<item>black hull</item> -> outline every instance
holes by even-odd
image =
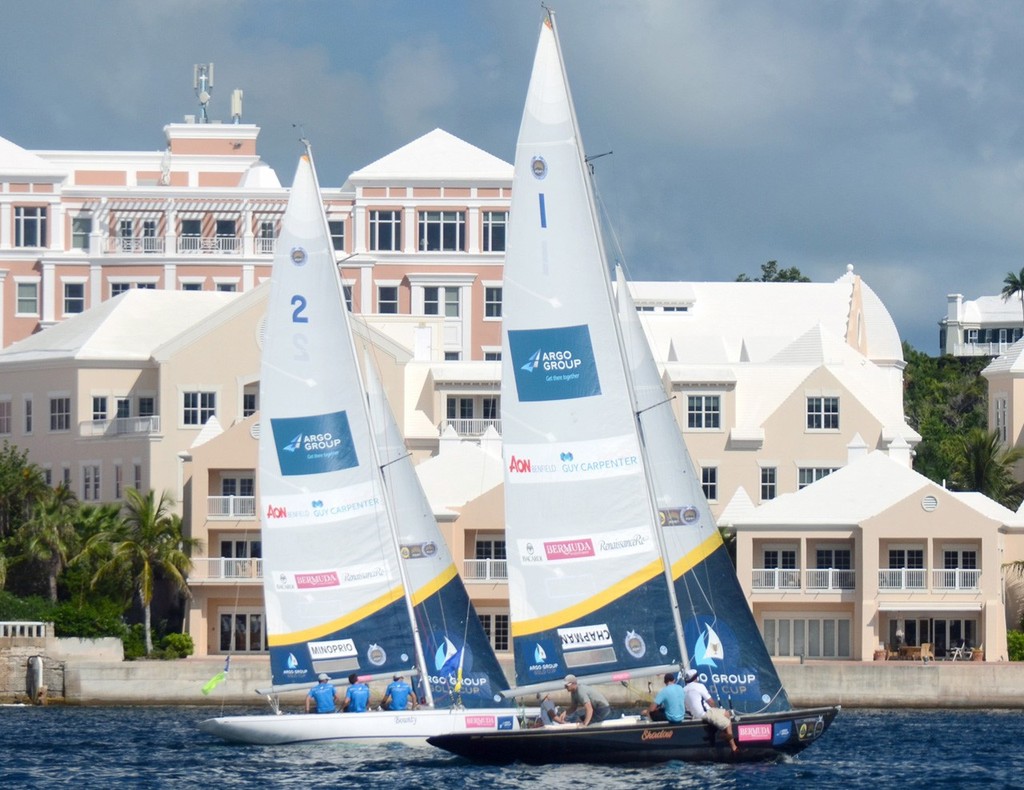
[[[518,761],[529,764],[595,763],[604,764],[639,763],[657,763],[675,760],[690,762],[752,762],[776,760],[785,755],[796,754],[818,739],[830,725],[841,707],[836,706],[766,714],[739,715],[733,724],[740,750],[734,754],[725,740],[712,726],[696,721],[673,724],[650,722],[619,724],[607,722],[603,725],[588,727],[554,727],[501,732],[447,734],[428,738],[430,744],[477,762],[504,764]]]

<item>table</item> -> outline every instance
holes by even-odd
[[[906,645],[899,648],[899,658],[902,660],[916,660],[921,658],[921,646],[910,646]]]

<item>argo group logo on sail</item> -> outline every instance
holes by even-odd
[[[271,419],[273,437],[282,474],[288,476],[316,474],[349,468],[359,465],[353,443],[346,411],[332,413],[299,417]]]
[[[600,395],[601,391],[589,330],[586,325],[547,329],[525,330],[510,330],[508,335],[519,401],[542,401],[570,399]]]

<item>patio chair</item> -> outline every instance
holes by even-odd
[[[950,649],[947,657],[952,661],[963,660],[970,660],[969,652],[970,648],[967,647],[965,640],[961,640],[958,644]]]
[[[921,645],[920,657],[923,662],[931,661],[935,661],[934,648],[933,643],[924,642]]]

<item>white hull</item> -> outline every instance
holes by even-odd
[[[363,713],[251,715],[221,717],[204,720],[198,725],[202,731],[231,742],[270,745],[310,742],[339,741],[356,744],[397,743],[426,746],[426,738],[442,734],[498,731],[500,722],[502,729],[520,729],[519,712],[513,708],[458,710],[422,709],[404,712],[372,711]]]

